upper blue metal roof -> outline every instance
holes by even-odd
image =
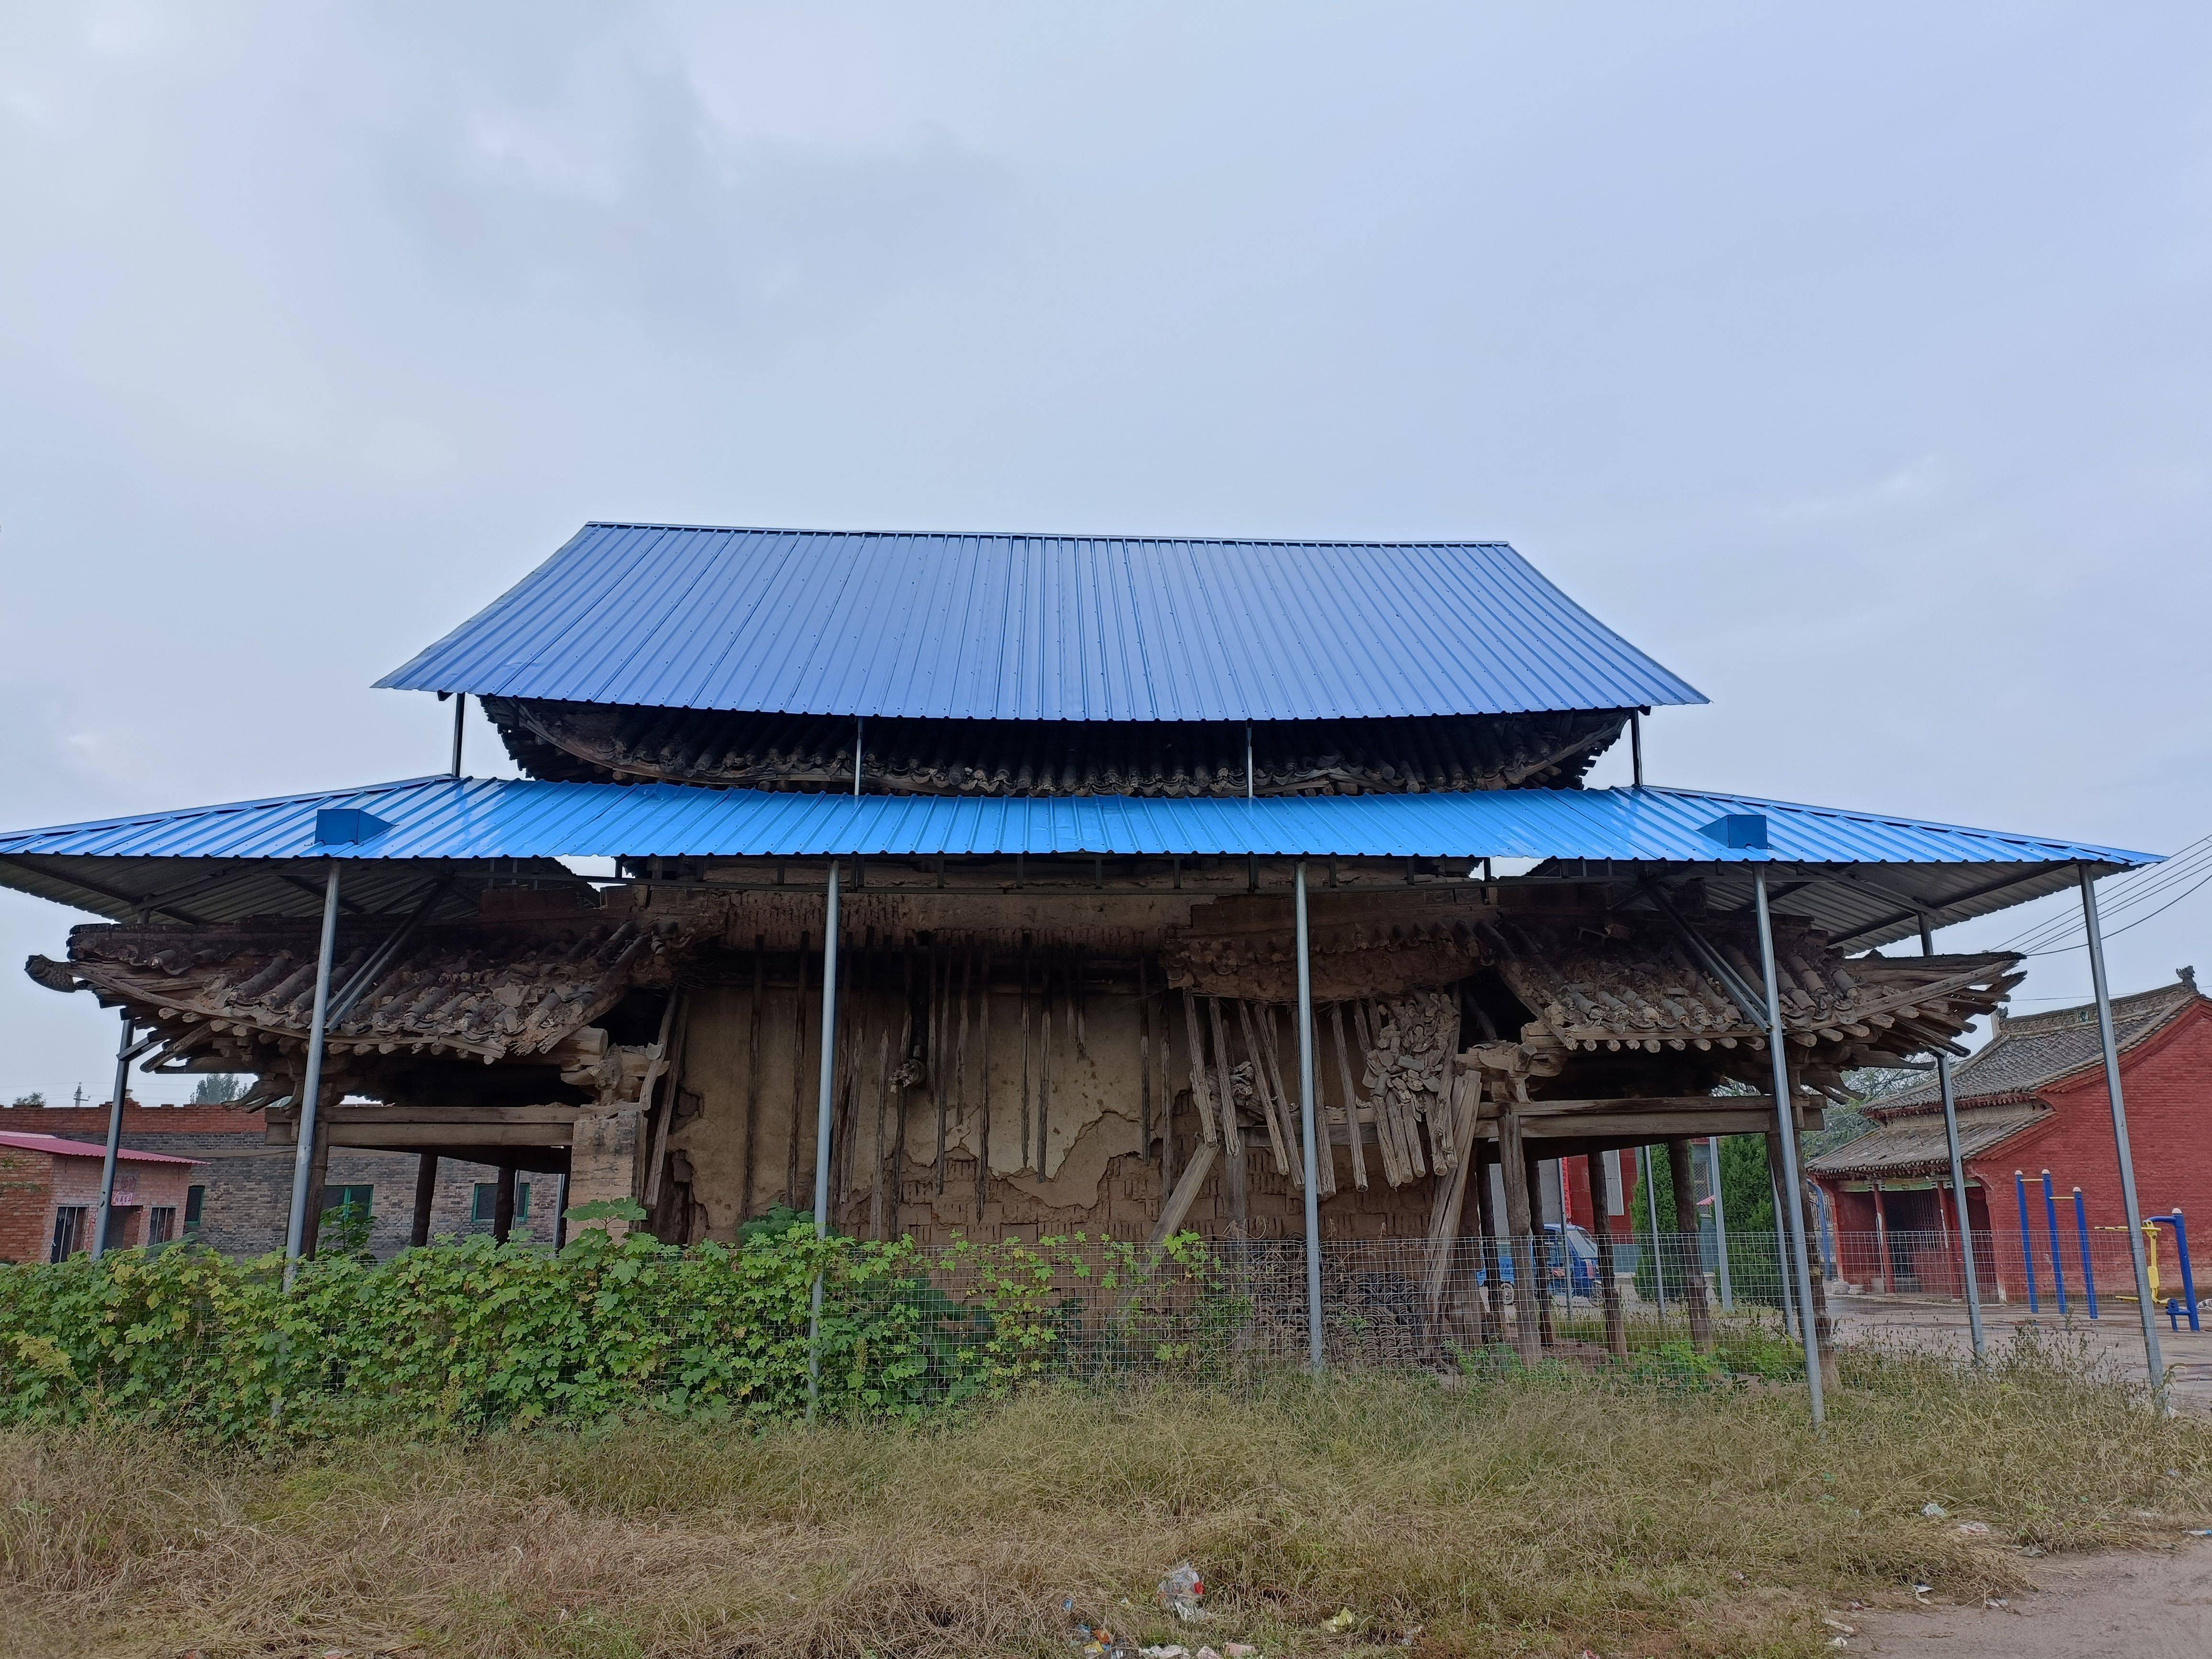
[[[1215,798],[860,796],[441,776],[351,789],[126,817],[0,836],[0,860],[43,857],[416,860],[544,859],[568,856],[779,857],[1051,854],[1237,855],[1455,859],[1489,856],[1700,863],[1983,864],[2081,862],[2126,867],[2155,861],[2155,855],[2086,844],[1724,794],[1651,787],[1226,799]],[[319,815],[352,808],[390,826],[362,840],[317,840]],[[1729,846],[1721,820],[1742,814],[1764,817],[1768,847]]]
[[[1571,602],[1507,544],[1497,543],[1388,544],[817,532],[592,523],[491,605],[377,684],[388,688],[689,708],[949,719],[1110,720],[1267,720],[1514,713],[1699,703],[1705,697]]]

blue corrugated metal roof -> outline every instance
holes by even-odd
[[[2154,855],[2087,844],[1722,794],[1668,789],[1540,790],[1277,799],[995,798],[818,794],[438,776],[352,790],[251,801],[0,835],[0,858],[477,860],[603,856],[779,857],[1097,854],[1465,859],[1486,856],[1717,864],[2014,865],[2082,862],[2121,867],[2156,861]],[[317,814],[331,807],[360,808],[392,827],[366,841],[317,842]],[[1765,816],[1768,848],[1727,847],[1711,828],[1731,813]]]
[[[651,706],[912,718],[1112,720],[1276,720],[1572,710],[1704,702],[1703,696],[1595,620],[1503,543],[1374,544],[778,531],[592,523],[495,603],[380,682],[390,688]]]

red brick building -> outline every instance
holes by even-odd
[[[2023,1300],[2027,1284],[2015,1175],[2027,1182],[2030,1245],[2040,1294],[2051,1292],[2051,1231],[2040,1179],[2049,1170],[2055,1195],[2059,1261],[2078,1292],[2079,1237],[2071,1194],[2080,1188],[2102,1289],[2125,1291],[2124,1213],[2094,1007],[2087,1005],[2018,1018],[1998,1018],[1990,1042],[1954,1070],[1969,1215],[1984,1297]],[[1812,1161],[1809,1170],[1834,1206],[1843,1279],[1875,1289],[1956,1292],[1958,1207],[1950,1183],[1937,1083],[1934,1079],[1869,1109],[1880,1127]],[[2198,1224],[2190,1250],[2200,1285],[2212,1262],[2212,1001],[2198,993],[2190,969],[2175,984],[2115,1000],[2112,1007],[2139,1202],[2144,1218],[2179,1211]],[[2163,1232],[2161,1294],[2177,1289],[2171,1231]]]
[[[179,1218],[179,1232],[227,1255],[250,1258],[282,1247],[295,1160],[292,1146],[270,1142],[264,1113],[226,1104],[146,1106],[131,1100],[125,1108],[122,1145],[134,1152],[161,1154],[199,1165],[189,1185],[201,1189]],[[386,1257],[407,1247],[418,1161],[414,1154],[337,1147],[331,1154],[325,1192],[332,1206],[350,1202],[370,1218],[368,1249]],[[489,1166],[447,1157],[440,1160],[432,1231],[441,1237],[493,1231],[489,1197],[498,1171]],[[81,1107],[0,1106],[0,1135],[53,1138],[104,1145],[110,1108],[105,1103]],[[555,1232],[557,1182],[554,1177],[526,1176],[519,1186],[514,1239],[550,1244]],[[0,1176],[0,1257],[18,1261],[46,1258],[21,1254],[26,1237],[46,1238],[39,1220]],[[94,1203],[99,1170],[94,1165]]]
[[[42,1133],[0,1130],[0,1258],[11,1261],[58,1261],[91,1245],[97,1213],[105,1146]],[[195,1202],[197,1161],[186,1158],[125,1149],[118,1154],[109,1247],[118,1249],[171,1242],[181,1237]]]

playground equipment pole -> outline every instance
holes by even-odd
[[[2039,1311],[2036,1274],[2033,1259],[2033,1247],[2024,1172],[2015,1170],[2015,1182],[2024,1268],[2031,1313]]]
[[[2201,1328],[2188,1250],[2186,1232],[2182,1212],[2178,1206],[2171,1215],[2149,1218],[2150,1224],[2169,1224],[2174,1229],[2185,1304],[2191,1331],[2198,1332]]]
[[[2061,1256],[2057,1219],[2051,1172],[2046,1169],[2041,1172],[2041,1182],[2051,1258],[2054,1292],[2062,1316],[2069,1316],[2069,1310]]]
[[[2077,1186],[2071,1190],[2077,1233],[2084,1294],[2089,1317],[2094,1320],[2100,1318],[2099,1305],[2090,1249],[2091,1243],[2081,1189]]]

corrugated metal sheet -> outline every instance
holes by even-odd
[[[1091,854],[1463,859],[1485,856],[1705,864],[2014,865],[2081,861],[2122,866],[2155,861],[2154,856],[2079,843],[1735,796],[1656,788],[1259,799],[860,797],[637,785],[434,777],[348,791],[246,802],[0,835],[0,860],[63,855],[128,858],[538,859],[568,856],[782,857]],[[332,806],[358,808],[392,825],[371,840],[328,846],[315,842],[317,812]],[[1717,819],[1733,812],[1765,815],[1770,849],[1726,848],[1705,830]]]
[[[1574,710],[1704,702],[1702,696],[1589,616],[1503,543],[1370,544],[812,532],[592,524],[495,603],[378,684],[391,688],[648,706],[945,719],[1112,720],[1275,720]]]

